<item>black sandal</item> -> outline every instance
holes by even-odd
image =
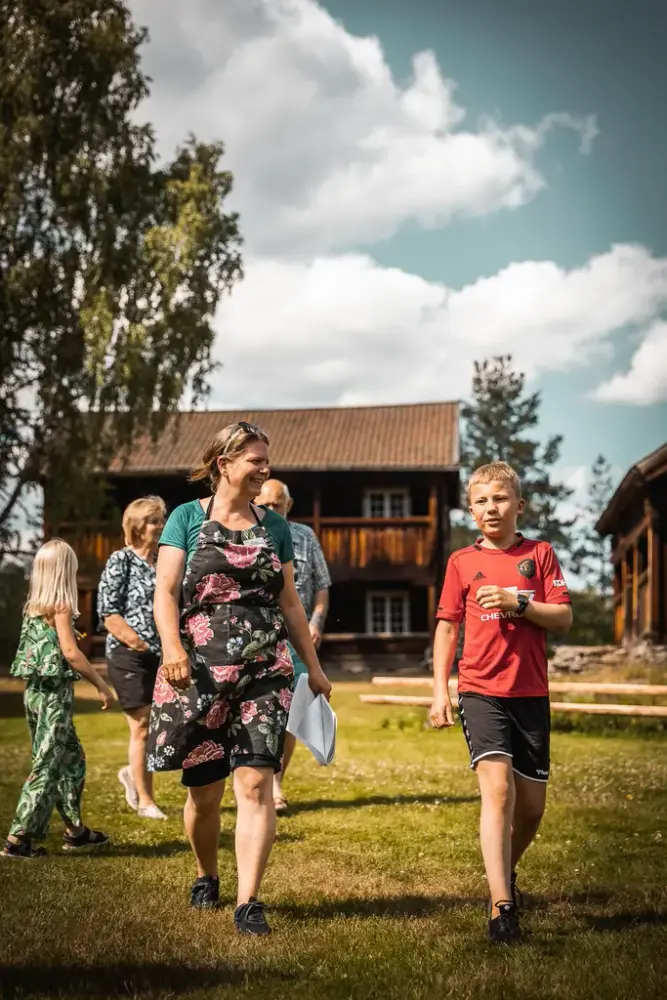
[[[63,834],[63,851],[75,851],[88,848],[98,848],[106,846],[110,841],[110,836],[102,832],[94,830],[84,827],[82,833],[74,837],[67,834]]]
[[[44,857],[48,854],[43,847],[33,847],[30,840],[26,838],[22,838],[17,844],[9,840],[5,841],[3,850],[0,853],[0,857],[15,859],[32,860]]]

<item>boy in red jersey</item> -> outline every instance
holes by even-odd
[[[478,468],[468,484],[469,510],[482,534],[475,543],[450,555],[437,614],[438,622],[434,643],[434,695],[430,719],[436,728],[454,725],[448,685],[461,624],[465,619],[465,637],[458,682],[460,716],[481,794],[480,842],[490,891],[489,935],[494,942],[508,943],[521,938],[515,877],[516,864],[534,838],[544,813],[550,758],[550,713],[547,676],[546,631],[566,631],[572,625],[572,612],[563,574],[550,543],[525,539],[516,529],[517,518],[524,508],[519,477],[506,463],[498,462]]]

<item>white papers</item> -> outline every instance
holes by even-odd
[[[323,695],[314,695],[308,682],[308,675],[302,674],[298,679],[292,702],[286,730],[293,735],[309,749],[319,764],[324,765],[331,764],[334,758],[337,723],[336,715]]]

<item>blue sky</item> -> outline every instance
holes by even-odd
[[[536,4],[533,0],[411,0],[410,5],[398,0],[327,0],[324,6],[354,34],[378,34],[387,58],[399,77],[407,75],[414,52],[433,48],[445,73],[458,82],[457,96],[472,115],[497,111],[506,121],[534,121],[555,108],[596,117],[600,132],[588,157],[577,157],[575,136],[563,134],[552,141],[542,160],[550,189],[521,210],[476,221],[467,220],[432,233],[409,227],[373,252],[379,261],[459,286],[481,275],[491,275],[513,260],[548,258],[568,268],[582,265],[591,254],[604,252],[611,244],[639,242],[661,256],[667,254],[667,135],[663,124],[667,77],[664,42],[667,35],[667,9],[652,0],[637,0],[633,5],[594,0]],[[563,460],[569,465],[587,465],[599,451],[622,469],[667,440],[667,405],[634,406],[593,403],[584,397],[600,379],[628,366],[634,344],[629,330],[616,335],[614,355],[593,369],[541,377],[537,382],[543,393],[543,432],[564,434]]]
[[[580,488],[598,451],[608,456],[618,474],[667,439],[667,240],[663,191],[667,169],[667,136],[661,128],[667,72],[664,50],[667,16],[653,0],[623,5],[594,0],[539,4],[525,0],[362,0],[234,0],[160,4],[134,0],[134,15],[152,31],[144,60],[155,82],[144,112],[155,123],[165,155],[187,132],[225,141],[246,243],[246,279],[220,313],[218,355],[225,366],[213,386],[211,405],[299,405],[400,402],[465,396],[473,359],[509,351],[543,394],[541,434],[564,434],[561,472]],[[267,359],[265,367],[249,360],[249,347]]]

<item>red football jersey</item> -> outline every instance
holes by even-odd
[[[464,650],[459,666],[459,691],[477,693],[500,697],[548,696],[546,631],[512,612],[486,611],[476,602],[475,595],[480,586],[493,585],[523,593],[536,602],[555,604],[571,603],[565,580],[552,546],[545,541],[531,541],[518,534],[515,544],[504,550],[482,547],[479,542],[453,553],[449,560],[436,618],[457,622],[465,621]]]

